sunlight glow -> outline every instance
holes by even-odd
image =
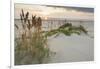
[[[43,18],[46,20],[49,18],[45,17]]]

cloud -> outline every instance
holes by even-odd
[[[15,18],[19,18],[19,14],[20,14],[22,8],[25,12],[25,14],[28,10],[30,14],[31,15],[35,15],[43,17],[56,18],[62,18],[77,19],[86,19],[93,20],[94,18],[94,9],[92,8],[87,8],[73,7],[61,7],[55,6],[57,7],[53,6],[49,6],[39,5],[34,5],[20,4],[15,4],[15,15],[14,13],[15,17]]]

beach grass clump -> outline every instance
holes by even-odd
[[[48,37],[46,36],[51,36],[56,34],[57,37],[58,35],[58,34],[62,33],[67,36],[71,36],[71,34],[75,34],[80,35],[82,33],[87,34],[88,32],[82,25],[78,26],[74,26],[70,23],[66,23],[66,24],[60,26],[59,28],[51,30],[51,31],[46,32],[45,36]]]
[[[26,13],[26,15],[22,9],[22,11],[20,15],[21,18],[20,18],[22,25],[23,31],[22,31],[23,33],[19,36],[22,38],[15,38],[15,65],[19,65],[32,64],[46,63],[48,61],[47,57],[48,59],[50,55],[50,51],[47,44],[47,38],[42,35],[43,34],[39,32],[43,31],[41,30],[42,22],[41,17],[37,17],[32,15],[32,20],[29,19],[29,12]],[[31,30],[34,26],[34,32],[31,31]],[[15,26],[18,30],[18,26],[16,25]]]

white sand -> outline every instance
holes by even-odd
[[[51,37],[53,38],[49,38],[49,46],[51,50],[52,51],[56,52],[56,55],[52,56],[50,62],[51,63],[64,62],[68,62],[83,61],[90,61],[94,59],[94,42],[93,38],[91,38],[87,36],[83,36],[73,35],[69,37],[70,36],[66,36],[62,34],[59,34],[61,35],[56,38]]]

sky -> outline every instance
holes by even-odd
[[[30,4],[20,4],[16,3],[14,6],[14,17],[15,19],[19,19],[20,18],[20,14],[22,9],[23,9],[25,14],[28,10],[29,14],[29,18],[31,18],[32,14],[33,16],[36,15],[38,17],[42,17],[44,19],[56,18],[65,19],[76,19],[80,20],[81,19],[90,20],[94,20],[94,9],[93,8],[89,8],[77,7],[61,6],[57,6],[45,5],[38,5],[32,4],[34,5]]]

